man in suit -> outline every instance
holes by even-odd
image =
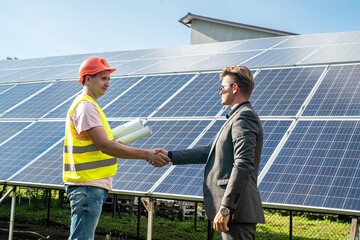
[[[216,231],[221,232],[221,239],[228,240],[251,239],[255,239],[257,223],[265,223],[263,210],[259,192],[257,188],[257,182],[258,170],[261,154],[263,138],[262,126],[259,118],[257,114],[253,109],[249,101],[254,85],[253,75],[247,67],[241,66],[225,67],[221,75],[222,82],[220,87],[221,103],[230,106],[231,110],[227,115],[227,120],[222,127],[215,138],[213,144],[209,146],[178,151],[172,151],[167,153],[172,160],[172,164],[199,164],[206,163],[204,172],[203,191],[205,210],[208,218],[214,222],[213,226]]]

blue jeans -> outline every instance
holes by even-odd
[[[71,212],[71,220],[70,233],[69,240],[93,240],[94,238],[95,231],[102,209],[103,204],[106,199],[108,194],[108,190],[102,188],[89,186],[76,186],[66,185],[65,189],[68,198],[70,202]]]

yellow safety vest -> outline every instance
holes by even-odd
[[[105,115],[101,108],[98,105],[89,95],[79,95],[74,100],[68,112],[66,121],[65,132],[64,152],[63,157],[63,182],[85,182],[112,176],[116,174],[118,159],[106,154],[102,153],[91,140],[85,141],[76,139],[74,134],[76,130],[74,126],[70,123],[70,118],[77,105],[82,101],[89,101],[94,104],[99,112],[103,126],[110,140],[114,139],[112,132]]]

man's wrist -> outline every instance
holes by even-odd
[[[225,206],[221,206],[219,211],[222,216],[225,217],[229,215],[230,215],[230,209],[229,208]]]

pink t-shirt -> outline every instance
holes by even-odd
[[[72,115],[70,120],[73,125],[78,133],[77,138],[78,139],[86,141],[87,140],[91,140],[86,131],[92,128],[99,126],[103,126],[101,120],[100,114],[94,104],[88,101],[81,101],[77,106],[74,111]],[[65,184],[72,185],[90,186],[99,187],[109,190],[113,189],[112,188],[113,176],[86,182],[65,182]]]

